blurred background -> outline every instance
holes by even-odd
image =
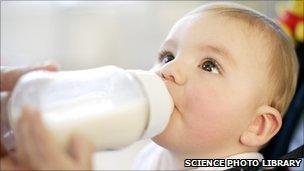
[[[207,1],[113,1],[1,1],[1,65],[15,66],[37,64],[47,61],[53,61],[61,65],[62,69],[69,70],[89,68],[112,64],[125,68],[144,69],[148,69],[152,66],[156,59],[157,51],[164,38],[174,23],[187,12],[194,8],[206,3]],[[238,2],[254,8],[272,17],[275,17],[275,1],[248,1],[244,2]]]
[[[187,12],[209,1],[92,1],[1,1],[1,66],[17,66],[41,64],[47,61],[51,61],[59,64],[62,70],[69,70],[84,69],[106,65],[117,65],[124,68],[137,69],[147,69],[151,68],[156,60],[157,52],[159,47],[174,23]],[[94,167],[97,169],[130,169],[133,161],[138,152],[147,141],[141,141],[121,150],[113,152],[98,152],[94,157]],[[257,10],[273,18],[277,17],[276,8],[278,2],[274,1],[232,1],[239,3],[244,4]]]

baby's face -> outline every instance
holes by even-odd
[[[203,13],[185,17],[175,24],[171,30],[160,50],[160,61],[154,68],[155,72],[162,76],[175,103],[175,107],[169,123],[164,132],[152,139],[157,143],[170,150],[180,153],[197,155],[211,157],[230,155],[233,150],[240,145],[239,140],[241,134],[252,120],[258,106],[262,104],[263,99],[265,92],[264,88],[267,79],[266,75],[266,55],[262,53],[267,47],[260,41],[263,38],[257,36],[256,32],[249,31],[249,27],[241,21],[231,18],[209,13]]]

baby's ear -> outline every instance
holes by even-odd
[[[240,142],[245,145],[247,146],[254,147],[259,147],[265,144],[278,132],[281,127],[282,123],[282,118],[280,112],[276,109],[270,106],[265,105],[258,108],[257,112],[254,116],[246,131],[244,131],[240,138]]]

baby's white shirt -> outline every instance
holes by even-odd
[[[133,165],[133,169],[136,170],[179,170],[171,155],[162,147],[153,142],[151,142],[141,150],[135,161]],[[224,159],[258,159],[260,162],[263,158],[263,155],[259,153],[255,152],[252,152],[248,153],[244,153],[231,156],[230,156]],[[229,167],[199,167],[191,170],[222,170],[229,169]]]

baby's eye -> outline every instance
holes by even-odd
[[[214,60],[208,59],[207,61],[203,62],[203,64],[199,66],[205,71],[210,72],[215,74],[219,74],[220,73],[219,68]]]
[[[176,58],[172,55],[173,54],[167,51],[162,51],[161,53],[160,51],[159,58],[159,62],[162,63],[167,63],[175,59]]]
[[[167,63],[173,60],[174,60],[174,56],[172,55],[167,55],[163,57],[162,60],[163,63]]]

